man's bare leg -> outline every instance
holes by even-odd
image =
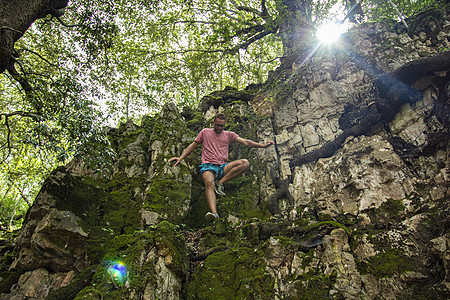
[[[216,202],[216,197],[214,189],[215,175],[213,172],[209,171],[205,171],[202,176],[205,184],[205,193],[208,205],[210,209],[210,212],[215,213],[217,213]]]
[[[219,181],[218,179],[218,183],[223,184],[232,179],[240,175],[248,169],[250,165],[249,161],[246,159],[241,159],[239,160],[233,161],[227,164],[224,169],[224,175]],[[213,185],[213,190],[214,188],[214,183]]]

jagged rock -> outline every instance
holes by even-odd
[[[369,209],[377,208],[388,198],[403,199],[414,191],[413,184],[410,174],[405,174],[406,167],[404,162],[400,159],[388,142],[378,137],[361,137],[348,140],[337,154],[331,158],[321,159],[315,164],[311,166],[303,166],[295,171],[293,182],[290,188],[297,207],[306,206],[314,201],[318,212],[334,216],[344,213],[356,215]]]
[[[97,207],[98,199],[102,197],[104,192],[94,179],[70,174],[63,167],[54,171],[46,181],[37,197],[33,206],[28,213],[25,222],[26,223],[17,239],[17,243],[20,249],[18,256],[11,266],[12,269],[25,270],[32,270],[40,268],[47,268],[55,272],[67,271],[75,269],[80,271],[88,265],[85,259],[87,238],[89,227],[96,222],[96,218],[93,214]]]
[[[336,282],[333,288],[330,292],[331,297],[339,293],[344,296],[345,299],[359,299],[362,285],[361,276],[357,269],[356,263],[353,256],[350,252],[350,247],[348,243],[348,236],[344,229],[336,229],[332,231],[330,235],[325,236],[324,248],[325,248],[322,261],[326,267],[324,273],[326,275],[330,275],[335,274],[336,278]]]
[[[143,299],[181,299],[180,296],[182,285],[181,279],[172,271],[167,267],[167,264],[170,264],[171,257],[169,253],[166,253],[166,256],[160,256],[156,250],[150,252],[147,258],[147,262],[151,262],[156,261],[155,266],[156,278],[156,282],[147,284],[144,290],[143,295]]]
[[[39,268],[32,271],[27,272],[21,276],[17,284],[18,288],[13,290],[13,291],[9,296],[4,295],[0,296],[0,299],[20,300],[25,299],[44,299],[48,295],[51,290],[54,290],[66,285],[72,281],[75,276],[75,271],[70,271],[66,273],[52,273],[44,268]]]

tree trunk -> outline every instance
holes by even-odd
[[[13,65],[14,59],[14,45],[17,40],[21,38],[26,31],[36,19],[41,18],[49,14],[55,15],[68,4],[68,0],[30,0],[26,1],[20,0],[4,0],[0,2],[0,73],[2,73]]]
[[[310,42],[312,37],[311,14],[311,0],[286,0],[282,1],[277,1],[277,8],[279,12],[279,22],[280,29],[279,33],[283,42],[284,50],[284,55],[287,56],[301,52]]]

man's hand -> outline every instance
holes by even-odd
[[[266,148],[271,145],[274,145],[275,144],[274,141],[267,141],[265,147],[263,148]]]
[[[168,162],[171,162],[176,160],[176,163],[173,165],[176,166],[177,165],[192,152],[194,151],[194,150],[198,145],[195,141],[187,147],[183,152],[180,157],[173,157],[168,160]]]
[[[179,157],[173,157],[169,159],[168,162],[172,162],[172,161],[176,160],[176,164],[175,162],[174,166],[178,165],[181,161],[182,159]]]

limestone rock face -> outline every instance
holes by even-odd
[[[336,274],[336,282],[330,291],[330,295],[341,293],[345,299],[359,299],[362,287],[361,275],[358,271],[354,257],[350,252],[350,247],[348,243],[349,238],[344,229],[334,229],[330,234],[325,237],[324,242],[324,250],[322,260],[326,267],[324,274],[329,275]]]
[[[87,265],[85,260],[86,248],[89,226],[97,221],[93,213],[97,206],[98,198],[102,197],[103,192],[100,186],[91,177],[88,181],[82,177],[69,172],[64,167],[56,170],[46,181],[33,206],[27,214],[26,223],[16,241],[20,248],[19,255],[11,266],[13,269],[26,270],[32,270],[40,268],[46,268],[55,272],[85,269]]]
[[[70,271],[66,273],[50,273],[47,269],[43,268],[39,268],[32,271],[28,272],[21,276],[17,284],[17,288],[13,290],[11,294],[7,298],[4,294],[1,298],[2,299],[21,300],[19,299],[43,299],[48,296],[50,291],[61,287],[66,285],[74,279],[75,275],[75,271]]]
[[[276,84],[253,87],[240,91],[230,88],[205,96],[198,109],[180,112],[173,104],[166,105],[157,116],[145,116],[140,125],[127,122],[108,132],[116,156],[108,173],[101,176],[78,160],[54,171],[44,184],[27,216],[13,254],[1,254],[0,264],[5,270],[0,275],[0,299],[201,299],[446,299],[450,297],[449,173],[449,120],[448,116],[450,69],[429,74],[398,90],[382,83],[378,77],[390,76],[407,63],[438,54],[440,49],[449,47],[449,19],[442,20],[420,21],[408,31],[400,24],[382,23],[362,25],[346,34],[345,41],[350,47],[321,49],[311,57],[307,68],[298,68],[301,62],[293,62],[292,69],[275,71],[271,83],[281,77],[282,72],[290,74],[279,89]],[[246,157],[252,166],[242,175],[225,184],[226,196],[218,196],[217,203],[221,218],[208,225],[204,219],[207,208],[203,181],[196,168],[200,163],[200,146],[176,167],[168,162],[168,158],[180,155],[202,128],[210,126],[210,119],[217,111],[227,115],[227,129],[258,142],[274,140],[276,145],[262,149],[246,148],[238,144],[230,145],[230,161]],[[297,157],[314,157],[300,164],[290,164]],[[380,113],[369,123],[375,109]],[[359,129],[360,124],[369,124],[369,128]],[[395,102],[403,94],[411,96]]]
[[[379,136],[368,137],[362,136],[347,141],[333,158],[320,159],[314,166],[303,166],[295,171],[293,183],[290,187],[298,208],[306,207],[313,202],[320,213],[336,216],[340,214],[350,214],[356,216],[365,211],[373,208],[377,208],[388,199],[404,199],[413,192],[414,188],[411,174],[405,174],[407,168],[404,162],[394,151],[393,147]]]

